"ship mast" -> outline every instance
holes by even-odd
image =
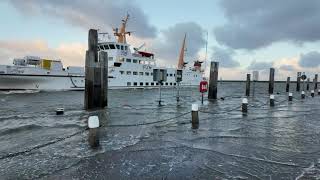
[[[182,45],[180,52],[178,63],[178,67],[176,68],[180,69],[183,69],[185,64],[184,60],[185,48],[186,38],[186,34],[185,34]]]
[[[120,30],[120,32],[118,28],[113,28],[114,34],[114,35],[118,37],[117,42],[120,43],[124,43],[125,45],[126,41],[126,35],[127,33],[130,37],[131,32],[127,32],[126,29],[127,23],[129,19],[129,14],[127,14],[125,18],[122,20],[122,24]]]

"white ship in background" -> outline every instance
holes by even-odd
[[[13,66],[0,65],[0,90],[84,90],[85,83],[84,76],[84,67],[70,67],[64,68],[62,64],[61,60],[50,60],[32,56],[27,56],[21,59],[13,59]],[[148,88],[157,87],[159,84],[153,81],[153,69],[158,68],[154,54],[149,52],[139,51],[144,45],[138,48],[134,48],[132,53],[130,46],[126,41],[126,35],[130,35],[126,28],[129,16],[127,15],[123,21],[120,29],[114,29],[114,35],[117,40],[111,41],[107,33],[99,33],[98,50],[108,52],[109,85],[109,89],[135,88]],[[183,69],[183,81],[179,83],[182,86],[197,86],[202,79],[203,71],[201,67],[202,62],[196,61],[189,65],[184,60],[186,35],[183,40],[177,68],[160,68],[167,69],[167,81],[163,83],[163,87],[172,87],[177,86],[175,77],[177,69]]]

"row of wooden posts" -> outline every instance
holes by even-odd
[[[211,62],[210,70],[209,89],[208,95],[208,99],[217,99],[217,95],[218,75],[218,69],[219,63],[217,62]],[[275,73],[275,69],[270,67],[269,81],[268,94],[269,92],[270,96],[269,102],[271,107],[276,105],[275,104],[274,87],[275,81],[274,77]],[[199,115],[198,113],[199,109],[197,104],[192,104],[191,119],[192,117],[192,127],[194,128],[198,128],[199,124]],[[248,98],[250,96],[251,74],[247,74],[246,81],[246,87],[245,94]],[[293,99],[293,93],[290,92],[290,77],[287,77],[286,86],[286,91],[288,94],[288,101],[292,101]],[[315,96],[315,92],[318,88],[318,74],[315,74],[315,76],[313,80],[314,86],[314,90],[311,90],[311,96],[313,97]],[[242,106],[242,111],[245,115],[248,111],[248,100],[247,98],[243,98],[241,108]],[[300,84],[301,82],[301,77],[298,72],[296,87],[296,91],[300,92],[301,88]],[[307,81],[307,85],[306,90],[309,91],[310,89],[310,80],[308,77]],[[305,98],[305,94],[304,89],[301,93],[301,98],[303,99]],[[318,95],[320,95],[320,88],[318,91]]]
[[[218,76],[218,71],[219,63],[217,62],[211,62],[210,70],[209,85],[208,99],[217,99],[217,94]],[[274,68],[270,68],[269,81],[269,85],[268,90],[269,94],[273,94],[274,92],[274,85],[275,81],[274,77],[275,73],[275,69]],[[246,81],[246,87],[245,94],[246,96],[250,96],[251,82],[251,74],[247,74]],[[297,75],[296,87],[296,91],[301,91],[301,76]],[[318,74],[315,74],[313,81],[314,86],[314,90],[318,90]],[[287,77],[286,84],[286,92],[289,93],[290,87],[290,77]],[[309,91],[310,89],[310,78],[308,78],[306,84],[307,82],[306,90]]]

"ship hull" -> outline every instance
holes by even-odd
[[[47,75],[36,75],[14,74],[0,74],[0,90],[8,91],[9,90],[30,90],[53,91],[83,91],[85,86],[85,81],[84,76]],[[151,84],[152,78],[143,80],[145,81],[139,81],[143,84],[137,83],[137,85],[132,84],[132,86],[127,86],[127,79],[123,79],[115,77],[110,79],[108,85],[109,89],[145,89],[158,88],[159,86],[155,82]],[[163,88],[173,88],[177,86],[175,82],[174,78],[168,78],[168,81],[163,83]],[[181,81],[180,86],[183,87],[198,86],[200,79],[186,83],[182,82]]]
[[[82,76],[75,76],[43,75],[27,75],[7,74],[1,74],[0,77],[0,90],[40,90],[53,91],[76,90],[84,90],[84,77]]]

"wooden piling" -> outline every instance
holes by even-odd
[[[97,50],[98,42],[98,35],[97,30],[90,29],[88,37],[88,50],[86,51],[85,72],[85,97],[84,101],[85,101],[84,105],[86,110],[96,109],[99,108],[103,108],[107,106],[108,78],[108,56],[106,52],[100,52],[98,56],[98,48]]]
[[[288,100],[288,101],[292,101],[293,99],[293,93],[290,93],[289,91]]]
[[[318,82],[318,74],[315,74],[314,83],[314,90],[317,90],[318,88],[317,84],[318,84],[317,80]]]
[[[247,113],[248,111],[248,99],[246,98],[245,97],[242,101],[242,111],[243,113]]]
[[[286,86],[286,92],[288,93],[290,89],[290,77],[287,77]]]
[[[296,89],[297,92],[301,91],[300,90],[301,74],[301,72],[298,72],[297,75]]]
[[[247,74],[246,87],[246,96],[250,96],[250,83],[251,79],[250,81],[251,77],[251,74]]]
[[[218,77],[218,73],[219,63],[217,62],[211,62],[210,71],[209,88],[208,99],[217,99],[217,93]]]
[[[307,78],[307,90],[308,92],[310,88],[310,84],[309,86],[310,82],[310,78]]]
[[[89,130],[88,139],[89,145],[93,148],[97,148],[99,145],[99,129],[100,125],[99,118],[98,116],[90,116],[88,120],[88,126]]]
[[[269,94],[273,94],[274,90],[274,77],[275,69],[274,68],[270,68],[269,81]]]
[[[275,106],[275,97],[272,93],[270,96],[270,105],[271,107]]]
[[[198,114],[199,109],[198,104],[192,104],[192,112],[191,110],[192,122],[191,120],[193,129],[197,129],[199,126],[199,112]]]

